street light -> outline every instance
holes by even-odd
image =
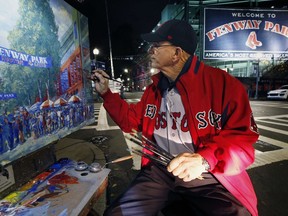
[[[95,70],[97,67],[97,54],[98,56],[100,52],[99,49],[95,48],[93,50],[94,57],[95,61],[94,59],[95,63]]]
[[[130,81],[126,78],[129,77],[129,73],[128,75],[129,72],[127,68],[124,68],[123,70],[125,74],[126,75],[124,75],[127,81]],[[128,83],[129,85],[129,82]]]
[[[128,68],[124,68],[123,70],[124,72],[123,76],[124,75],[126,79],[126,83],[129,89],[131,88],[131,74]]]

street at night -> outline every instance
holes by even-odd
[[[259,142],[255,144],[256,153],[260,154],[263,159],[265,154],[271,157],[266,158],[265,162],[275,162],[272,158],[272,154],[276,161],[280,161],[278,160],[286,159],[287,152],[285,149],[287,150],[288,130],[288,105],[287,101],[251,101],[252,108],[255,118],[255,120],[258,126],[260,134]],[[257,159],[255,163],[257,165]]]

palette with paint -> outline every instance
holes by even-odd
[[[102,172],[88,172],[87,175],[80,175],[83,173],[75,170],[75,166],[78,162],[67,159],[66,163],[56,163],[40,174],[23,186],[10,194],[0,201],[0,215],[40,215],[79,215],[91,198],[95,196],[95,194],[103,192],[108,183],[108,175],[110,171],[109,169],[100,167]]]

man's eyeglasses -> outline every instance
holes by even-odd
[[[148,52],[151,52],[153,50],[157,50],[161,47],[170,46],[175,46],[171,44],[163,44],[153,43],[155,44],[151,44],[148,49]]]

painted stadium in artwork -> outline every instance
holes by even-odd
[[[1,31],[0,38],[0,160],[3,165],[28,154],[65,136],[94,121],[91,82],[86,79],[90,66],[90,57],[88,33],[88,19],[63,0],[0,0],[0,27]]]

